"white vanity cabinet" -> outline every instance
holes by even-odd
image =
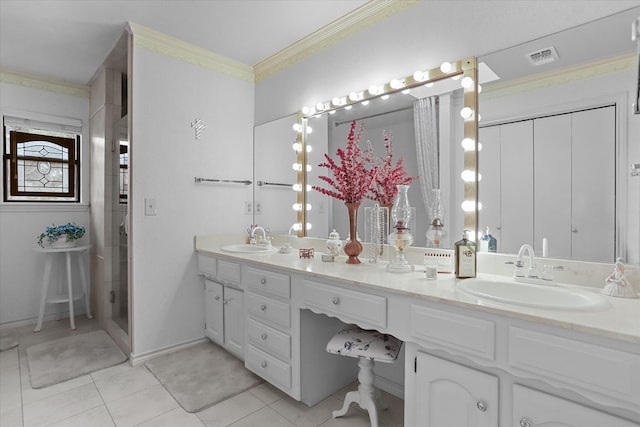
[[[405,370],[413,370],[415,374],[414,392],[406,394],[406,399],[412,400],[411,411],[405,411],[405,426],[461,427],[493,427],[498,425],[498,377],[418,351],[416,351],[413,366],[406,366]],[[411,349],[407,350],[412,353]]]
[[[289,275],[250,266],[244,266],[244,284],[247,290],[245,307],[247,344],[245,358],[245,364],[247,368],[287,393],[292,394],[292,349],[291,326],[291,306],[290,302],[291,288],[291,279]]]
[[[204,277],[205,289],[205,336],[215,343],[223,347],[232,354],[239,358],[244,360],[244,336],[245,332],[244,321],[244,293],[241,287],[240,264],[235,262],[208,257],[200,254],[198,258],[198,264],[199,274]]]
[[[513,402],[512,421],[511,425],[523,427],[536,427],[551,426],[574,427],[638,427],[638,424],[631,422],[579,404],[525,387],[515,384],[513,388]]]

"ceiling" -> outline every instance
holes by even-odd
[[[255,65],[301,39],[364,5],[366,0],[54,0],[0,0],[0,67],[79,84],[87,84],[118,41],[127,22],[132,22],[198,46],[248,65]],[[524,51],[529,47],[521,41],[539,39],[548,33],[560,34],[562,30],[640,6],[640,1],[497,1],[425,0],[415,7],[415,13],[425,13],[420,18],[420,36],[438,40],[442,34],[429,34],[430,28],[441,28],[441,19],[447,10],[473,5],[474,28],[467,27],[466,38],[487,40],[478,53],[493,61],[492,67],[504,68],[497,74],[515,72],[514,64],[501,60],[501,53],[514,44]],[[593,50],[603,47],[605,55],[612,38],[627,51],[630,45],[630,22],[626,16],[597,29],[597,33],[589,32],[578,46],[563,48],[561,54],[572,51],[572,61],[580,63],[580,50],[593,57]],[[403,19],[388,20],[385,31],[404,32]],[[505,34],[507,28],[513,28],[516,22],[519,33]]]

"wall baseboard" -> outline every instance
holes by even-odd
[[[209,341],[205,336],[200,338],[192,339],[177,344],[146,352],[138,354],[130,353],[129,357],[130,365],[135,366],[140,365],[148,360],[164,355],[169,354],[181,350],[189,348],[201,343]]]
[[[8,321],[0,324],[0,329],[5,329],[16,328],[31,325],[36,325],[38,320],[38,316],[17,320]],[[81,316],[86,316],[86,311],[83,307],[77,311],[74,306],[74,317],[76,320]],[[43,323],[46,322],[55,320],[56,316],[54,312],[43,316]],[[69,311],[60,312],[60,317],[59,321],[68,321],[69,315]]]
[[[404,400],[404,384],[399,384],[395,382],[381,376],[377,374],[374,381],[374,385],[378,388],[400,399]]]

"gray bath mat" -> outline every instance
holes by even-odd
[[[26,349],[31,385],[35,389],[52,385],[112,366],[119,364],[128,359],[106,332],[100,330],[67,337],[31,346]]]
[[[210,342],[206,342],[180,351],[156,358],[146,362],[146,366],[185,410],[189,412],[197,412],[236,395],[262,383],[261,379],[246,369],[243,363],[220,347]]]
[[[4,329],[0,331],[0,351],[10,350],[18,345],[17,335],[17,331],[14,329]]]

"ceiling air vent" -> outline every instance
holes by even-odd
[[[537,51],[528,54],[527,57],[529,61],[532,65],[536,66],[553,62],[559,59],[557,52],[553,46],[552,47],[541,49]]]

